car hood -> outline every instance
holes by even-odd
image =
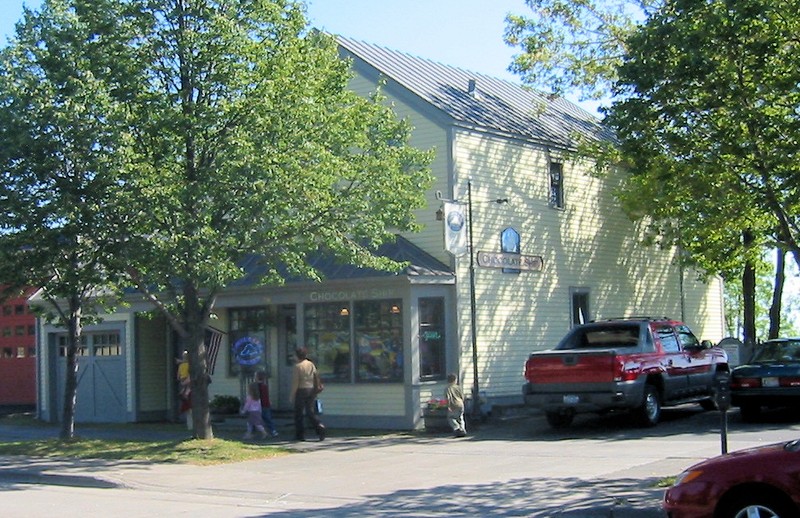
[[[800,439],[777,443],[735,451],[728,453],[702,461],[688,468],[687,471],[701,469],[706,466],[713,465],[716,467],[726,464],[731,465],[737,465],[741,464],[743,471],[746,466],[755,466],[762,465],[774,456],[783,456],[787,452],[794,453],[800,456]],[[757,463],[751,459],[755,456],[759,457]]]

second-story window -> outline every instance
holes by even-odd
[[[563,164],[558,162],[550,162],[550,198],[549,203],[553,208],[562,209],[564,208],[564,198],[563,175]]]
[[[590,289],[581,287],[570,287],[570,300],[571,322],[572,326],[584,324],[591,320],[589,303],[590,301]]]

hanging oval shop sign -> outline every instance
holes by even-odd
[[[232,347],[232,353],[237,363],[244,366],[251,366],[260,363],[262,358],[264,348],[262,343],[257,338],[246,336],[237,340]]]
[[[543,258],[540,256],[535,256],[507,253],[496,253],[480,251],[477,254],[477,261],[479,266],[493,268],[507,268],[528,271],[541,271],[543,268]]]

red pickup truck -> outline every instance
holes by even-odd
[[[651,427],[659,422],[662,407],[698,401],[705,409],[714,409],[716,388],[721,381],[717,377],[729,371],[726,352],[707,341],[700,342],[684,323],[666,318],[633,317],[592,322],[574,327],[554,349],[531,353],[526,363],[523,395],[526,405],[543,410],[551,427],[568,427],[577,413],[605,413],[619,410],[632,411],[639,424]]]

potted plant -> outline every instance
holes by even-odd
[[[225,416],[238,415],[241,407],[241,402],[239,398],[235,396],[219,395],[215,395],[213,399],[209,403],[209,408],[212,415],[212,420],[223,421]]]
[[[436,430],[449,429],[449,425],[447,421],[447,409],[448,405],[446,399],[435,399],[429,400],[423,412],[423,417],[426,430]]]

